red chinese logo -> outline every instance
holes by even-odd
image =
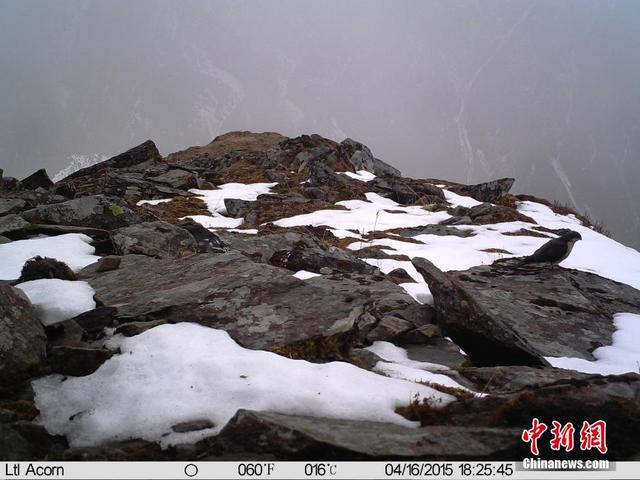
[[[607,453],[606,438],[606,422],[602,420],[591,423],[584,421],[581,429],[579,433],[580,437],[580,449],[584,451],[595,448],[603,454]],[[550,449],[557,451],[563,449],[567,452],[573,451],[574,446],[574,439],[575,429],[571,421],[563,425],[557,421],[553,420],[550,432],[552,435],[550,442]],[[545,423],[540,422],[538,418],[532,419],[532,428],[522,431],[522,440],[530,444],[530,450],[533,455],[539,455],[538,442],[543,433],[549,429]]]
[[[590,424],[586,421],[583,421],[583,425],[580,431],[580,446],[581,450],[589,450],[596,447],[603,455],[607,452],[606,439],[606,422],[602,420],[599,420]]]
[[[532,428],[529,430],[524,430],[522,434],[522,440],[531,443],[530,448],[532,454],[537,455],[539,454],[537,443],[539,438],[547,429],[546,424],[539,422],[538,418],[534,418],[532,422]]]

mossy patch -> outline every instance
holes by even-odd
[[[114,204],[113,204],[109,206],[109,209],[112,215],[114,216],[118,216],[124,214],[124,210],[121,206]]]
[[[18,400],[10,402],[0,402],[0,408],[2,408],[13,413],[19,421],[31,421],[35,419],[40,413],[36,406],[34,402],[30,400]]]
[[[320,363],[341,360],[349,361],[350,357],[349,353],[350,349],[350,334],[340,334],[327,337],[316,337],[277,347],[271,350],[274,353],[293,359],[300,359]]]
[[[180,219],[186,216],[197,215],[211,215],[211,212],[208,210],[205,202],[199,198],[195,197],[182,197],[178,196],[173,198],[170,202],[161,203],[157,205],[152,205],[146,204],[137,208],[159,220],[166,221],[170,223],[177,224],[183,223],[185,221]]]
[[[488,248],[480,250],[487,253],[507,254],[512,254],[512,253],[504,249],[498,248]]]

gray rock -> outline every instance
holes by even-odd
[[[238,199],[230,199],[226,198],[224,201],[225,207],[227,212],[230,217],[236,218],[245,216],[246,212],[252,208],[255,204],[255,201],[250,201]]]
[[[14,430],[10,424],[6,424],[0,423],[0,457],[5,461],[16,461],[33,460],[29,446],[29,442],[17,432]]]
[[[593,376],[588,374],[565,369],[551,368],[537,368],[513,365],[506,367],[468,367],[458,369],[458,373],[473,383],[478,391],[490,394],[504,394],[517,392],[526,389],[536,389],[548,384],[588,378]]]
[[[522,428],[501,428],[442,426],[432,426],[421,428],[410,428],[384,423],[286,415],[275,413],[239,410],[221,432],[219,436],[220,443],[232,447],[238,445],[248,452],[276,454],[280,459],[315,460],[319,458],[337,460],[386,460],[390,459],[453,460],[457,461],[466,459],[483,460],[513,459],[524,450],[520,437]]]
[[[484,202],[495,203],[507,194],[516,180],[513,178],[503,178],[488,182],[472,185],[461,185],[449,186],[449,190],[464,196],[469,196],[479,201]]]
[[[0,217],[0,235],[5,235],[12,236],[17,235],[19,236],[26,233],[30,226],[30,223],[24,220],[21,216],[14,214],[11,214]]]
[[[198,249],[197,242],[187,230],[163,221],[141,223],[114,230],[111,235],[115,253],[119,255],[132,254],[140,254],[158,258],[171,258],[187,252],[196,253]]]
[[[171,426],[171,429],[175,432],[179,433],[183,433],[200,430],[207,429],[215,427],[214,423],[207,419],[199,419],[201,420],[196,420],[184,422]]]
[[[14,213],[18,213],[26,208],[27,204],[25,200],[14,198],[0,198],[0,216],[2,216]]]
[[[54,346],[49,349],[48,353],[47,360],[52,372],[64,375],[77,376],[83,376],[88,375],[94,372],[107,360],[114,354],[114,352],[104,348],[62,346]]]
[[[628,286],[589,273],[571,270],[542,268],[530,270],[513,269],[507,266],[480,266],[464,271],[443,273],[425,259],[414,259],[413,263],[428,283],[433,294],[439,321],[445,330],[465,351],[476,366],[511,365],[548,366],[545,356],[577,357],[593,361],[592,351],[598,347],[611,344],[611,336],[614,330],[612,315],[620,311],[640,313],[640,292]]]
[[[197,183],[195,175],[190,171],[179,169],[173,169],[154,177],[147,177],[147,180],[168,185],[173,188],[180,189],[188,189],[197,187]]]
[[[374,329],[371,330],[366,337],[369,342],[382,341],[387,341],[392,342],[406,332],[414,328],[414,325],[408,321],[398,317],[390,315],[385,315],[379,322]]]
[[[43,327],[38,320],[33,306],[23,293],[19,290],[7,285],[0,285],[0,394],[15,391],[21,387],[24,380],[38,373],[45,359],[46,339]]]
[[[3,244],[10,243],[12,240],[4,236],[0,235],[0,245]]]
[[[42,188],[47,189],[54,185],[49,177],[45,169],[40,169],[26,178],[21,180],[21,184],[24,189],[30,190],[34,190],[38,188]]]
[[[349,138],[347,138],[340,143],[339,149],[348,160],[355,170],[366,170],[377,175],[385,175],[400,176],[401,172],[397,169],[379,159],[375,158],[369,148],[362,144]]]
[[[305,248],[299,247],[291,250],[280,250],[274,253],[269,260],[270,264],[294,271],[305,270],[326,275],[334,272],[363,273],[373,273],[376,268],[358,259],[352,254],[336,249],[330,253],[317,247]]]
[[[65,225],[89,227],[110,230],[141,222],[141,218],[131,210],[125,202],[119,198],[100,195],[95,196],[83,197],[52,205],[45,205],[23,212],[23,217],[32,223]]]
[[[118,270],[96,275],[94,266],[87,267],[80,274],[96,291],[96,298],[101,305],[117,307],[116,318],[121,322],[163,320],[172,322],[188,321],[226,330],[236,341],[249,348],[273,348],[311,339],[338,336],[352,331],[366,312],[401,311],[416,304],[402,289],[383,277],[356,276],[328,279],[318,278],[303,282],[292,276],[288,271],[267,265],[256,263],[237,253],[199,254],[177,260],[159,260],[137,255],[125,255]]]

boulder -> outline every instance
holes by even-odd
[[[357,141],[347,138],[341,142],[338,148],[341,154],[345,156],[356,171],[361,170],[366,170],[377,175],[383,175],[400,176],[401,172],[397,169],[379,159],[375,158],[369,148]]]
[[[16,391],[22,387],[24,381],[39,372],[45,358],[46,346],[46,338],[43,327],[37,319],[34,307],[21,291],[10,286],[0,284],[0,395]]]
[[[633,373],[609,376],[593,375],[581,378],[568,376],[548,384],[526,389],[516,393],[478,397],[474,396],[452,403],[437,411],[436,415],[427,411],[423,418],[413,418],[425,425],[458,425],[468,427],[519,428],[521,434],[524,428],[531,428],[533,418],[537,418],[551,429],[553,420],[564,425],[570,421],[575,428],[575,442],[579,441],[579,432],[585,421],[590,423],[600,420],[606,421],[606,442],[608,449],[606,456],[609,460],[623,460],[640,451],[640,439],[636,433],[640,427],[640,407],[638,403],[638,393],[640,386],[640,375]],[[550,434],[547,430],[542,442],[538,442],[541,458],[592,458],[600,453],[595,450],[582,450],[576,447],[572,452],[555,451],[550,448]],[[531,455],[527,445],[527,456]]]
[[[517,211],[517,209],[499,205],[495,205],[488,203],[483,203],[470,208],[460,206],[448,211],[453,217],[441,223],[441,225],[455,225],[468,223],[472,223],[478,225],[494,224],[498,223],[519,221],[534,224],[536,224],[535,220]],[[464,218],[471,221],[463,221]]]
[[[391,458],[399,460],[500,460],[513,459],[524,453],[523,443],[520,439],[522,428],[490,428],[482,427],[434,426],[423,428],[409,428],[386,423],[297,416],[266,412],[239,410],[220,433],[219,442],[229,450],[235,448],[248,453],[272,453],[282,460],[387,460]]]
[[[53,186],[53,183],[49,177],[45,169],[40,169],[26,178],[21,181],[22,188],[29,190],[34,190],[40,188],[48,189]]]
[[[328,273],[338,272],[355,273],[373,273],[376,268],[360,260],[346,252],[337,249],[333,252],[329,253],[318,249],[308,248],[297,248],[290,250],[280,250],[275,252],[269,260],[270,264],[294,271],[305,270],[320,274],[323,268],[329,271]]]
[[[119,255],[132,254],[140,254],[158,258],[171,258],[189,253],[197,253],[198,245],[195,239],[187,230],[163,221],[141,223],[112,231],[111,236],[114,247],[115,253]]]
[[[197,186],[196,176],[192,172],[181,169],[171,169],[166,172],[154,177],[147,177],[147,180],[168,185],[173,188],[180,189],[185,189],[196,188]]]
[[[398,203],[407,205],[416,204],[423,204],[444,203],[445,199],[444,194],[440,188],[426,181],[410,179],[397,176],[384,175],[376,178],[367,183],[368,187],[375,192],[380,194]]]
[[[508,193],[515,182],[515,178],[503,178],[492,181],[473,185],[454,185],[447,188],[457,194],[471,197],[481,202],[496,203]]]
[[[0,216],[8,215],[9,214],[18,213],[23,210],[27,207],[26,201],[18,198],[0,198]]]
[[[137,255],[125,255],[118,270],[102,273],[95,273],[95,265],[84,269],[80,276],[88,281],[95,290],[98,303],[117,308],[116,319],[122,323],[138,321],[163,320],[174,322],[188,321],[226,330],[236,341],[249,348],[272,349],[310,340],[322,342],[329,337],[345,342],[351,341],[342,337],[363,326],[359,322],[370,319],[364,315],[371,312],[374,318],[381,318],[380,312],[400,311],[411,318],[420,316],[418,310],[414,311],[409,307],[418,306],[402,289],[383,277],[357,276],[301,281],[285,270],[254,262],[239,253],[232,252],[219,254],[200,254],[178,259],[158,259]]]
[[[531,270],[514,269],[507,266],[478,266],[465,271],[442,272],[425,259],[414,259],[413,264],[426,280],[433,295],[439,321],[443,328],[465,351],[477,366],[512,365],[549,366],[544,357],[576,357],[594,361],[592,353],[598,347],[611,344],[611,336],[615,329],[612,320],[613,314],[619,312],[640,313],[640,292],[629,286],[582,271],[543,268]]]
[[[128,187],[145,186],[150,182],[143,182],[144,171],[151,171],[161,163],[162,157],[153,141],[149,140],[123,153],[104,161],[77,171],[64,178],[55,184],[55,191],[68,197],[101,194],[124,195]],[[141,172],[137,174],[130,172],[120,172],[120,170],[133,168],[145,164]],[[168,168],[164,164],[154,175],[158,175]]]
[[[115,353],[113,351],[103,348],[97,348],[86,346],[71,346],[61,345],[51,347],[48,352],[48,356],[47,360],[52,372],[64,375],[77,376],[83,376],[91,374],[95,371],[107,360]]]
[[[226,211],[229,216],[234,218],[243,217],[250,210],[255,206],[256,202],[246,200],[225,198],[224,201]]]
[[[11,237],[19,237],[25,235],[30,226],[30,223],[24,220],[21,216],[14,214],[11,214],[0,217],[0,235]]]
[[[142,222],[141,218],[129,208],[126,202],[118,198],[101,195],[90,196],[78,198],[53,205],[43,205],[27,211],[22,214],[24,218],[32,223],[79,226],[110,230]]]

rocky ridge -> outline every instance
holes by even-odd
[[[339,143],[312,134],[290,139],[274,133],[231,132],[202,147],[194,147],[162,157],[151,140],[112,158],[78,171],[53,184],[43,169],[22,180],[2,177],[0,187],[0,255],[20,256],[30,239],[68,237],[92,251],[71,273],[55,263],[55,252],[29,250],[17,269],[0,262],[0,431],[0,459],[112,460],[269,458],[282,459],[519,459],[530,454],[520,435],[534,416],[560,422],[605,419],[611,426],[607,458],[624,460],[640,453],[637,431],[640,383],[639,373],[599,375],[553,367],[554,358],[569,357],[593,363],[595,350],[613,343],[616,313],[640,314],[639,288],[580,268],[517,268],[518,252],[506,240],[518,238],[527,249],[563,232],[555,225],[539,223],[535,214],[549,202],[509,193],[514,179],[500,179],[478,185],[462,185],[438,179],[410,179],[374,156],[365,145],[349,139]],[[32,380],[54,374],[81,378],[92,374],[123,353],[109,343],[113,336],[135,337],[161,326],[186,322],[226,331],[240,346],[318,363],[340,361],[393,377],[418,362],[424,377],[415,378],[458,399],[443,407],[420,402],[398,406],[398,413],[422,425],[417,429],[380,422],[241,409],[215,434],[193,442],[160,447],[158,440],[123,438],[98,445],[78,446],[50,428],[42,418]],[[54,323],[43,322],[43,308],[28,284],[41,279],[88,284],[93,292],[91,307]],[[443,268],[435,251],[443,245],[466,245],[486,235],[500,240],[473,250],[484,259],[468,268]],[[196,417],[173,429],[189,432],[215,427]],[[561,211],[566,226],[583,225],[576,217]],[[405,361],[384,353],[398,346],[407,354]],[[23,262],[35,255],[42,255],[24,271]],[[564,456],[588,456],[594,453],[575,451]],[[269,193],[251,193],[252,184]]]

